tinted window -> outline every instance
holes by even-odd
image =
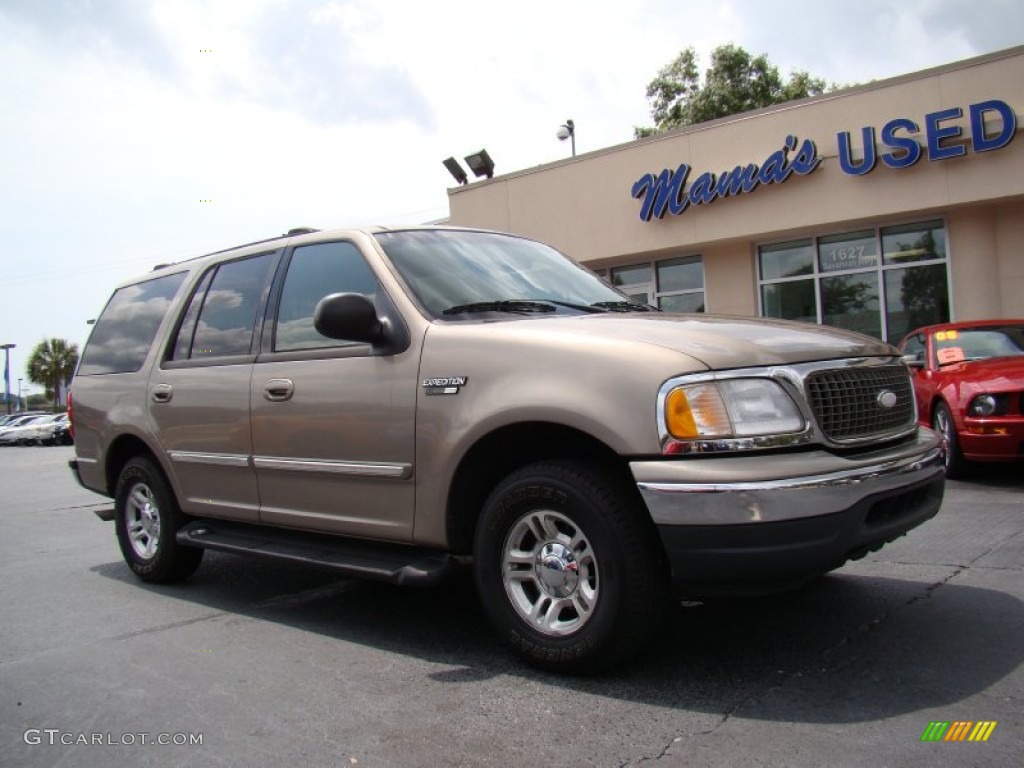
[[[194,359],[250,353],[257,314],[269,285],[277,254],[265,254],[257,257],[226,263],[219,266],[208,289],[202,299],[189,356]]]
[[[137,371],[141,368],[158,329],[185,277],[185,273],[178,273],[124,287],[116,291],[97,321],[83,354],[78,374],[86,375]]]
[[[344,241],[300,247],[295,250],[289,265],[280,300],[274,348],[276,352],[334,346],[345,343],[321,335],[313,326],[313,315],[319,301],[331,293],[358,293],[372,296],[377,290],[376,278],[355,246]]]
[[[213,276],[215,270],[211,269],[203,278],[192,297],[178,332],[170,359],[179,360],[188,359],[191,349],[199,312]]]

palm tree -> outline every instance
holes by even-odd
[[[64,339],[50,338],[39,342],[34,348],[27,361],[27,370],[29,381],[35,384],[44,386],[48,396],[52,394],[55,412],[61,402],[61,389],[69,381],[75,370],[78,360],[78,345]]]

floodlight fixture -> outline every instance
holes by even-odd
[[[493,177],[494,163],[485,149],[481,149],[479,152],[466,156],[465,160],[476,177],[480,177],[485,176],[489,179]]]
[[[442,161],[444,165],[455,179],[459,185],[464,185],[468,184],[468,177],[465,171],[453,156]]]
[[[572,156],[576,157],[575,132],[575,127],[573,119],[568,119],[565,124],[559,126],[556,135],[559,140],[563,141],[568,138],[571,138]]]

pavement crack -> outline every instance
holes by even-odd
[[[118,641],[178,628],[210,620],[226,615],[226,612],[216,612],[189,619],[169,623],[135,631],[112,636],[107,639],[109,640]]]

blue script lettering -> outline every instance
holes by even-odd
[[[797,137],[788,135],[782,148],[772,153],[761,166],[754,164],[739,166],[718,176],[710,172],[702,173],[684,194],[686,180],[691,170],[689,165],[681,164],[674,173],[665,168],[656,176],[652,173],[645,174],[632,185],[631,196],[636,199],[642,198],[640,217],[642,221],[650,221],[652,217],[662,218],[667,211],[678,216],[690,206],[709,204],[720,198],[752,192],[761,184],[782,184],[794,174],[807,175],[822,163],[813,140],[804,140],[797,150]]]
[[[631,193],[633,198],[644,197],[640,215],[643,221],[650,221],[652,215],[660,219],[670,208],[674,216],[682,213],[688,205],[688,200],[681,194],[691,168],[686,164],[681,164],[674,173],[665,168],[657,177],[650,173],[646,174],[634,183]]]

